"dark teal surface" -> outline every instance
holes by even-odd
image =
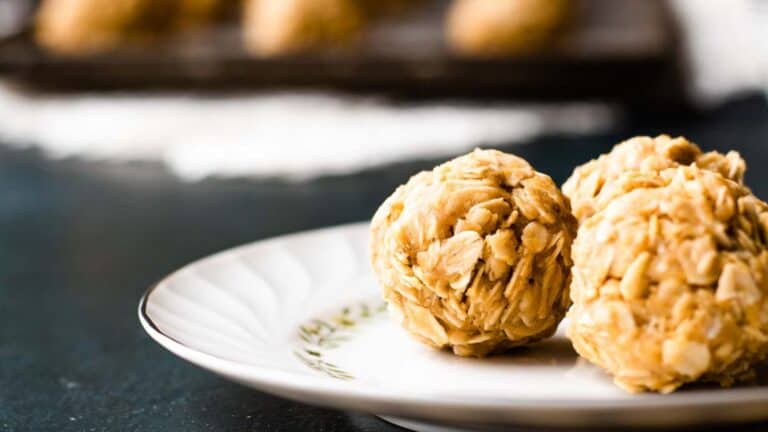
[[[210,180],[194,184],[180,182],[155,165],[126,166],[72,161],[50,161],[33,150],[11,150],[0,146],[0,431],[399,431],[370,415],[344,413],[311,407],[269,396],[228,382],[179,360],[150,340],[137,323],[136,310],[138,299],[147,287],[172,270],[192,260],[235,245],[285,233],[367,219],[381,200],[412,173],[435,164],[436,160],[398,164],[353,175],[323,178],[307,182],[289,182],[277,180]],[[749,161],[748,182],[759,196],[768,199],[768,107],[760,96],[747,97],[704,115],[678,118],[629,117],[619,133],[584,138],[550,137],[509,149],[528,159],[536,167],[562,182],[575,165],[609,149],[621,136],[666,132],[686,135],[707,149],[738,149]],[[766,431],[768,424],[748,426],[743,430]]]

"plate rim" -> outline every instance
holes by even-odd
[[[747,404],[765,404],[768,408],[768,388],[755,387],[684,391],[664,395],[652,393],[637,394],[627,398],[609,399],[584,398],[580,399],[535,397],[531,398],[478,398],[464,399],[429,393],[407,393],[387,388],[379,388],[308,374],[299,376],[295,373],[252,364],[246,364],[195,349],[165,333],[157,326],[147,312],[147,306],[154,291],[183,271],[213,259],[253,246],[331,231],[359,229],[368,225],[368,220],[290,233],[250,242],[214,253],[195,260],[170,273],[152,285],[142,294],[138,304],[138,318],[145,332],[157,343],[179,357],[204,369],[268,393],[305,401],[321,396],[326,397],[324,406],[348,408],[350,404],[342,402],[354,398],[357,406],[374,404],[396,406],[407,405],[413,409],[470,410],[481,412],[495,412],[499,410],[555,411],[611,411],[629,409],[649,410],[675,408],[716,406],[721,409],[730,406],[739,406]]]

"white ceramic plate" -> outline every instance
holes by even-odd
[[[407,427],[423,430],[497,429],[520,424],[544,426],[663,426],[752,421],[768,419],[768,385],[728,389],[702,388],[685,390],[669,395],[628,395],[614,386],[606,375],[577,357],[562,334],[540,344],[491,359],[465,359],[420,346],[389,320],[367,261],[367,224],[355,224],[274,238],[226,251],[182,268],[151,288],[141,301],[138,316],[149,335],[173,353],[197,365],[245,385],[274,394],[312,404],[374,413]]]

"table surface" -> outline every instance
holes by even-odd
[[[347,176],[324,177],[306,183],[277,180],[210,180],[193,184],[180,182],[155,165],[115,165],[68,160],[51,162],[34,150],[10,150],[0,146],[0,430],[81,431],[400,431],[371,415],[321,409],[277,398],[233,384],[176,358],[149,339],[137,323],[136,310],[138,299],[147,287],[166,274],[189,261],[232,246],[284,233],[368,219],[383,197],[415,171],[436,164],[436,160],[401,163]],[[677,117],[630,116],[619,132],[591,137],[546,137],[508,149],[528,159],[532,164],[562,183],[575,165],[607,150],[621,138],[635,134],[682,133],[708,149],[738,149],[751,163],[746,180],[760,197],[768,198],[768,130],[768,106],[761,96],[749,96],[702,115]],[[743,430],[765,431],[768,424],[743,426]]]

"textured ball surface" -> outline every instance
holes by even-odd
[[[569,336],[579,354],[608,371],[618,385],[630,391],[648,390],[670,392],[685,383],[699,380],[712,381],[727,385],[750,376],[754,365],[765,359],[768,348],[768,247],[768,207],[745,187],[714,172],[692,166],[667,169],[654,176],[654,183],[636,184],[630,181],[620,181],[628,188],[605,208],[582,223],[573,247],[574,261]]]
[[[551,336],[569,305],[568,289],[571,262],[570,249],[577,225],[566,200],[550,177],[537,172],[523,159],[493,150],[477,150],[471,153],[414,176],[387,199],[375,214],[371,228],[371,257],[374,270],[382,286],[384,297],[407,331],[426,344],[438,348],[451,348],[455,354],[465,356],[481,356]]]
[[[734,181],[741,182],[746,168],[745,162],[737,152],[732,151],[724,155],[717,152],[703,153],[699,147],[682,137],[674,138],[664,135],[655,138],[647,137],[635,137],[619,144],[609,153],[578,167],[563,186],[563,191],[570,200],[574,214],[580,222],[603,208],[616,197],[621,195],[628,187],[638,186],[638,182],[651,181],[662,170],[692,164],[701,168],[718,173]],[[626,172],[634,172],[638,174],[632,178],[623,176]],[[633,186],[621,182],[635,182]]]

